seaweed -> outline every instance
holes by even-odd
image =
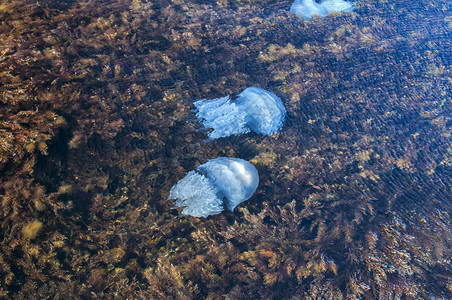
[[[315,299],[381,299],[452,298],[451,241],[451,88],[450,1],[359,1],[352,14],[331,14],[322,19],[301,20],[289,12],[291,2],[234,0],[213,2],[168,0],[98,1],[37,1],[19,0],[0,3],[0,278],[0,297],[11,299],[92,299],[96,298],[153,299]],[[172,185],[188,171],[220,155],[250,160],[260,172],[260,184],[254,195],[234,214],[227,212],[204,219],[178,217],[166,201]],[[196,119],[193,103],[198,99],[238,94],[249,85],[271,90],[286,102],[287,118],[282,131],[267,138],[252,133],[208,142]]]

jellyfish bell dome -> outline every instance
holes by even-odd
[[[327,14],[331,12],[345,12],[352,11],[354,8],[353,4],[349,2],[342,0],[322,0],[320,4],[323,8],[324,9],[326,10]]]
[[[211,128],[214,130],[209,133],[209,137],[213,139],[246,133],[250,131],[266,135],[271,135],[279,131],[283,124],[286,115],[286,111],[280,98],[274,94],[261,88],[253,87],[249,87],[237,96],[236,100],[232,102],[229,96],[210,100],[200,100],[195,103],[198,117],[206,128]]]
[[[286,111],[282,102],[281,99],[274,94],[261,88],[253,87],[248,87],[240,94],[239,94],[236,100],[237,106],[242,110],[247,112],[245,119],[247,126],[254,132],[266,135],[271,135],[277,132],[282,127],[284,119],[285,119]]]
[[[196,170],[188,172],[187,175],[171,188],[168,199],[176,199],[175,205],[171,208],[183,208],[181,215],[190,215],[196,217],[205,217],[216,214],[221,213],[225,207],[232,211],[238,204],[249,199],[254,193],[257,188],[259,182],[258,173],[255,167],[250,163],[242,159],[221,157],[221,158],[213,159],[204,164],[199,166]]]
[[[226,198],[225,205],[232,212],[236,206],[242,202],[249,199],[253,194],[257,188],[259,182],[258,173],[254,165],[244,160],[236,158],[226,158],[224,157],[211,160],[197,168],[197,171],[211,179],[219,190],[221,190]]]

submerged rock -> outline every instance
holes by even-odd
[[[259,180],[256,168],[250,163],[242,159],[221,157],[223,158],[213,159],[204,164],[199,166],[196,170],[188,172],[187,175],[171,188],[168,199],[177,199],[173,208],[183,208],[181,215],[190,215],[196,217],[205,217],[220,213],[227,207],[231,212],[239,204],[252,196],[258,185]]]
[[[209,133],[209,137],[213,139],[246,133],[250,131],[266,135],[271,135],[277,132],[281,129],[286,113],[284,106],[280,98],[274,94],[263,89],[255,87],[249,87],[239,94],[234,102],[228,96],[211,100],[200,100],[195,103],[198,117],[206,128],[211,128],[214,130]]]
[[[324,17],[333,12],[352,11],[354,7],[351,3],[341,0],[325,0],[319,3],[314,0],[295,0],[290,9],[292,13],[300,17],[311,19],[313,15],[318,15]]]

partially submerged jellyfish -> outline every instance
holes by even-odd
[[[237,96],[234,102],[228,96],[211,100],[200,100],[195,103],[198,117],[206,128],[211,128],[214,130],[209,133],[209,137],[213,139],[246,133],[250,131],[266,135],[271,135],[279,131],[283,124],[286,115],[286,111],[280,98],[274,94],[261,88],[253,87],[249,87]]]
[[[189,171],[184,178],[171,188],[168,199],[176,199],[173,209],[184,207],[180,215],[184,216],[188,215],[196,217],[207,217],[207,216],[221,213],[225,207],[232,211],[239,204],[244,201],[249,199],[254,193],[259,183],[258,173],[255,167],[250,163],[242,159],[222,157],[210,160],[206,163],[197,167],[196,171]]]
[[[352,11],[354,7],[350,3],[343,0],[325,0],[318,3],[314,0],[295,0],[290,9],[291,12],[296,15],[307,19],[311,19],[313,15],[318,15],[324,17],[333,12]]]

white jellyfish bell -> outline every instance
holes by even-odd
[[[283,124],[286,115],[286,111],[280,98],[274,94],[261,88],[253,87],[249,87],[237,96],[237,100],[233,101],[228,96],[210,100],[200,100],[195,103],[198,117],[206,128],[211,128],[214,130],[209,133],[209,137],[213,139],[246,133],[250,131],[266,135],[271,135],[279,131]]]
[[[352,11],[354,7],[352,4],[343,0],[324,0],[318,3],[314,0],[295,0],[290,9],[291,12],[296,15],[307,19],[311,19],[313,15],[318,15],[321,17],[326,17],[329,13],[334,12]]]
[[[182,208],[181,216],[190,215],[196,217],[205,217],[216,214],[221,213],[225,207],[232,211],[239,204],[244,201],[249,199],[254,193],[259,183],[258,173],[255,167],[250,163],[242,159],[222,157],[222,158],[213,159],[204,164],[199,166],[196,170],[188,172],[184,178],[171,188],[168,199],[176,199],[174,206],[172,208]]]

